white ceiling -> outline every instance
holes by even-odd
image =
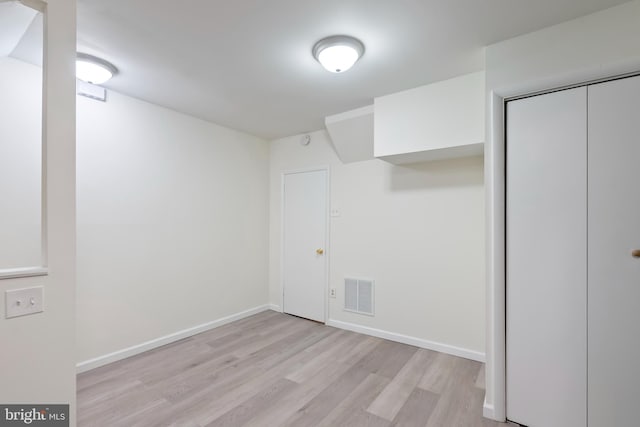
[[[483,46],[622,3],[627,0],[195,0],[78,0],[78,50],[105,58],[120,69],[120,74],[107,84],[108,88],[226,126],[270,139],[323,128],[324,117],[367,105],[376,97],[482,69],[484,65]],[[365,56],[348,73],[335,75],[325,71],[311,56],[312,45],[319,39],[334,34],[347,34],[359,38],[366,46]]]

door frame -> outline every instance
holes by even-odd
[[[567,74],[557,75],[543,81],[518,83],[507,88],[487,87],[486,114],[485,172],[486,280],[486,362],[485,366],[486,384],[485,400],[483,406],[483,416],[498,421],[506,421],[506,140],[506,101],[548,93],[571,88],[640,75],[640,63],[638,64],[615,64],[582,70]]]
[[[284,283],[284,273],[285,251],[284,244],[285,222],[285,179],[287,175],[313,172],[324,171],[326,175],[325,215],[324,270],[325,277],[324,284],[323,310],[324,318],[323,323],[326,324],[329,318],[329,303],[328,305],[330,263],[329,258],[331,253],[330,248],[330,203],[331,199],[330,176],[330,167],[326,165],[314,167],[286,170],[281,172],[281,177],[280,192],[281,196],[280,205],[280,264],[281,310],[284,314],[284,294],[285,290]]]

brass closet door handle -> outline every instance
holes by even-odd
[[[636,258],[640,258],[640,249],[635,249],[637,250],[633,250],[631,254],[632,256],[632,257]]]
[[[320,248],[316,250],[316,252],[319,256],[320,255],[324,254],[324,250],[321,248]]]

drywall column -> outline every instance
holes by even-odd
[[[71,405],[71,425],[75,425],[74,409],[75,405],[75,162],[75,79],[74,75],[76,42],[76,0],[58,0],[48,2],[46,7],[45,52],[44,136],[46,141],[47,232],[49,276],[0,280],[1,291],[39,285],[44,286],[45,298],[44,313],[12,319],[0,318],[0,336],[3,341],[0,370],[0,403],[67,403]]]

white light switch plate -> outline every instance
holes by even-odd
[[[5,293],[6,311],[6,318],[11,318],[36,313],[43,311],[43,296],[44,290],[42,286],[36,287],[12,290],[7,290]]]

